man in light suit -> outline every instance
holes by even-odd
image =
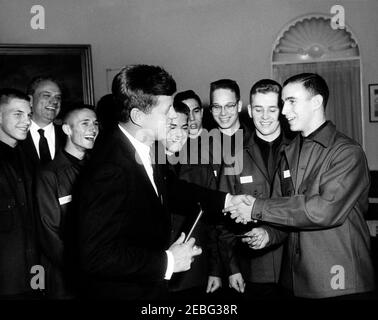
[[[30,97],[33,114],[31,127],[26,139],[22,144],[24,151],[28,154],[32,167],[36,168],[49,162],[54,159],[55,155],[60,148],[64,146],[65,137],[60,127],[53,123],[60,111],[62,95],[61,90],[56,80],[49,76],[44,77],[37,77],[32,80],[27,89],[27,93]]]
[[[113,80],[112,90],[119,109],[118,116],[119,122],[113,133],[94,148],[93,156],[83,177],[83,182],[79,189],[78,233],[79,259],[80,266],[86,281],[84,294],[93,298],[111,298],[135,300],[164,298],[167,291],[167,281],[174,273],[188,270],[194,257],[201,253],[201,249],[194,245],[194,238],[184,242],[185,234],[181,235],[174,244],[170,245],[171,218],[167,209],[167,194],[172,195],[172,200],[176,197],[178,206],[182,204],[180,196],[187,198],[187,193],[204,203],[205,210],[211,209],[221,216],[226,196],[218,192],[198,190],[195,186],[191,186],[191,192],[185,190],[188,184],[178,182],[171,186],[169,191],[166,187],[167,177],[164,170],[152,164],[150,150],[155,141],[165,139],[167,134],[168,120],[174,118],[175,114],[172,104],[173,100],[172,96],[176,90],[176,83],[166,71],[159,67],[143,65],[131,65],[122,69]],[[235,202],[235,197],[227,197],[231,202]]]

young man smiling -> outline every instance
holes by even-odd
[[[69,282],[68,261],[66,261],[66,246],[67,236],[73,233],[72,224],[68,223],[73,217],[72,196],[80,178],[80,173],[84,165],[87,152],[93,148],[99,131],[97,118],[95,112],[87,106],[82,105],[75,107],[68,111],[64,117],[62,128],[67,138],[65,147],[57,153],[56,157],[37,173],[36,182],[36,202],[38,210],[40,229],[38,234],[42,253],[42,264],[45,268],[46,276],[46,290],[48,298],[59,299],[65,299],[74,297],[74,290]]]
[[[304,73],[293,76],[284,82],[282,96],[284,103],[282,112],[288,120],[291,130],[301,132],[284,150],[284,154],[275,181],[274,195],[271,199],[252,197],[253,204],[242,209],[231,207],[227,209],[238,222],[247,222],[255,220],[280,226],[288,231],[288,241],[284,255],[281,273],[281,282],[291,295],[303,298],[324,298],[337,297],[350,299],[368,297],[374,289],[374,273],[370,252],[370,235],[364,216],[368,206],[368,195],[370,184],[369,170],[364,152],[359,144],[336,130],[332,122],[326,120],[325,113],[329,95],[328,85],[320,75],[311,73]],[[266,234],[259,240],[261,248],[281,242],[280,232]]]
[[[31,287],[30,282],[32,277],[31,268],[39,263],[39,258],[37,250],[35,223],[33,214],[32,191],[32,175],[27,166],[27,156],[19,147],[19,142],[25,140],[31,124],[31,110],[29,97],[20,91],[13,89],[0,89],[0,96],[0,212],[0,299],[21,299],[32,298],[35,294]]]
[[[237,154],[235,166],[238,173],[231,175],[220,175],[220,188],[234,194],[243,193],[259,197],[270,197],[273,178],[278,166],[281,148],[288,143],[282,132],[279,119],[281,108],[281,86],[275,81],[268,79],[264,79],[255,83],[250,90],[250,103],[248,107],[248,112],[253,121],[255,129],[241,151]],[[251,299],[272,298],[277,296],[278,292],[277,282],[279,278],[282,255],[282,246],[277,246],[271,250],[259,251],[252,251],[246,244],[242,243],[240,236],[250,230],[251,226],[236,225],[230,218],[225,224],[220,226],[221,232],[219,237],[222,256],[225,262],[229,278],[229,285],[239,292],[245,292],[243,299]],[[264,226],[264,228],[256,228],[246,236],[252,240],[256,233],[264,233],[269,231],[269,227]]]

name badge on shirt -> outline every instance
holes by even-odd
[[[62,205],[66,204],[72,201],[72,195],[68,195],[63,197],[62,197],[57,200],[59,200],[59,204]]]
[[[284,178],[288,178],[291,177],[290,170],[286,170],[284,171],[283,172],[283,176]]]
[[[243,184],[248,183],[252,183],[253,181],[253,180],[252,176],[241,176],[240,179],[240,183]]]

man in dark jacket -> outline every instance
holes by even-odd
[[[216,190],[217,184],[214,172],[216,169],[212,162],[211,149],[206,136],[207,132],[202,126],[203,108],[199,97],[193,90],[189,90],[177,93],[174,99],[174,107],[178,117],[183,117],[182,112],[177,106],[184,105],[188,111],[186,126],[189,127],[189,139],[185,139],[186,142],[174,159],[174,167],[177,178],[190,182],[209,189]],[[170,282],[170,290],[173,292],[172,297],[177,300],[200,299],[204,299],[209,298],[204,294],[216,291],[221,285],[221,281],[220,258],[212,220],[206,214],[202,216],[192,234],[196,241],[201,247],[203,252],[193,263],[191,269],[187,272],[174,275]],[[188,203],[175,214],[172,215],[172,233],[174,240],[180,232],[188,232],[195,220],[200,210],[198,203]]]
[[[281,86],[275,81],[268,79],[264,79],[255,83],[250,90],[250,104],[247,109],[253,121],[255,129],[250,138],[236,157],[235,167],[240,174],[230,175],[220,174],[220,188],[235,194],[243,193],[252,195],[257,198],[269,198],[271,194],[271,185],[280,160],[280,149],[288,143],[281,129],[279,117],[280,116]],[[220,238],[220,247],[230,278],[234,275],[241,277],[239,284],[241,289],[245,286],[244,299],[265,298],[277,297],[278,291],[277,283],[279,279],[282,256],[282,245],[280,244],[272,248],[261,250],[252,250],[241,241],[244,233],[251,230],[251,226],[237,225],[230,219],[220,226],[222,232]],[[252,232],[265,232],[268,226]]]
[[[213,154],[214,161],[219,156],[221,164],[215,172],[217,179],[217,187],[220,191],[227,192],[231,192],[235,190],[227,188],[225,184],[220,184],[220,175],[238,174],[241,172],[235,172],[235,167],[233,167],[237,154],[243,149],[243,145],[249,140],[251,134],[251,130],[247,125],[240,121],[239,113],[242,111],[242,102],[240,98],[240,89],[236,81],[229,79],[221,79],[210,83],[210,110],[214,120],[217,124],[217,129],[213,131],[215,133],[214,145],[220,150],[219,154]],[[222,268],[226,269],[226,274],[229,286],[239,292],[244,292],[244,281],[241,276],[240,272],[232,274],[227,274],[228,262],[222,259]],[[221,239],[227,236],[222,223],[216,226],[217,232],[217,238]],[[230,293],[233,294],[232,290]]]
[[[348,137],[337,131],[334,125],[325,119],[325,109],[329,94],[328,86],[323,78],[316,74],[304,73],[292,77],[285,81],[282,95],[284,103],[283,113],[288,120],[292,131],[300,131],[301,135],[297,136],[284,150],[281,164],[276,179],[275,193],[272,199],[251,199],[255,204],[240,209],[228,208],[237,222],[247,222],[253,220],[262,221],[286,227],[289,233],[281,276],[281,284],[296,297],[311,298],[325,298],[349,295],[349,298],[365,295],[374,289],[374,273],[370,253],[370,242],[369,231],[363,216],[368,206],[368,195],[370,180],[367,162],[362,147]],[[260,247],[279,242],[278,233],[269,233],[258,239]]]
[[[36,176],[36,200],[40,229],[38,233],[42,255],[42,264],[45,268],[46,276],[46,292],[48,298],[61,299],[73,297],[74,293],[71,284],[74,279],[68,279],[72,275],[69,271],[69,265],[65,249],[66,235],[73,234],[72,225],[68,223],[74,218],[67,215],[73,215],[72,198],[79,174],[84,164],[87,151],[93,148],[98,132],[98,124],[95,112],[87,106],[77,106],[66,113],[62,128],[67,137],[67,141],[64,150],[59,150],[53,161],[49,162]]]
[[[187,183],[167,184],[167,176],[152,164],[151,147],[155,141],[166,139],[168,120],[174,116],[173,100],[172,96],[176,89],[176,84],[172,77],[161,67],[142,65],[129,65],[122,69],[113,80],[112,91],[120,109],[118,125],[109,137],[96,146],[79,188],[79,257],[81,267],[86,276],[87,282],[86,293],[93,297],[127,299],[132,300],[165,298],[168,291],[166,280],[170,279],[173,273],[189,270],[193,258],[201,253],[201,249],[194,245],[195,239],[191,238],[186,243],[184,233],[170,246],[171,226],[171,218],[167,208],[167,194],[177,195],[178,207],[184,204],[180,199],[197,197],[198,201],[207,203],[211,211],[222,215],[226,194],[208,190],[206,192],[195,186],[190,187],[191,191],[185,189]],[[228,196],[231,202],[242,202],[246,197]]]
[[[28,96],[17,90],[11,89],[0,89],[0,96],[0,222],[0,299],[21,299],[32,298],[38,292],[34,290],[31,281],[33,276],[32,267],[39,264],[35,235],[35,222],[33,218],[32,193],[32,176],[26,165],[26,155],[21,152],[18,142],[25,139],[31,124],[31,109]]]

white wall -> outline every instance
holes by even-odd
[[[378,83],[378,29],[377,25],[378,7],[377,0],[182,0],[35,0],[0,0],[0,43],[9,43],[92,44],[95,96],[97,100],[107,92],[105,69],[132,63],[142,63],[163,65],[175,77],[179,90],[191,88],[198,92],[206,104],[208,100],[208,88],[210,82],[219,78],[228,77],[237,80],[241,87],[243,100],[247,101],[249,88],[253,82],[261,78],[271,76],[271,55],[272,45],[281,29],[291,21],[300,16],[313,13],[329,13],[333,4],[341,4],[345,7],[346,21],[359,41],[363,67],[363,87],[366,152],[371,170],[378,170],[378,123],[369,123],[368,83]],[[44,5],[46,12],[46,30],[32,30],[30,26],[31,13],[30,9],[33,4]]]

